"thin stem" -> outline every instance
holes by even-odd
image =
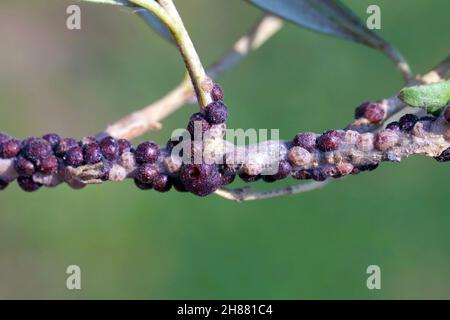
[[[164,18],[171,18],[169,19],[162,20],[164,24],[166,24],[173,36],[182,56],[187,70],[189,74],[196,93],[198,102],[201,108],[206,107],[212,100],[209,93],[211,88],[210,82],[208,78],[198,55],[186,29],[172,1],[167,0],[158,2],[159,4],[153,0],[131,0],[129,1],[141,6],[149,10],[159,17],[160,17],[159,11],[164,11]],[[155,13],[155,5],[159,9]]]
[[[131,3],[135,4],[144,8],[148,10],[154,14],[165,24],[172,34],[176,34],[179,33],[179,27],[177,24],[170,16],[156,1],[152,0],[127,0]]]
[[[133,113],[115,122],[98,135],[99,138],[109,135],[119,138],[133,139],[142,135],[148,131],[161,129],[160,121],[183,106],[195,97],[189,79],[185,78],[179,85],[163,97],[144,108]],[[211,78],[215,79],[219,77],[226,71],[233,67],[250,53],[258,49],[268,40],[281,29],[283,23],[282,19],[268,15],[260,19],[253,28],[239,39],[227,53],[222,56],[219,60],[208,69],[207,73]]]
[[[210,91],[212,87],[211,81],[207,75],[202,64],[199,56],[179,14],[172,0],[159,0],[159,2],[163,8],[165,8],[168,13],[180,26],[180,41],[176,41],[180,44],[180,50],[185,61],[186,66],[192,82],[200,107],[203,108],[212,102]]]

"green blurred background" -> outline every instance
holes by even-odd
[[[76,192],[65,186],[26,195],[14,185],[0,194],[0,298],[222,299],[295,299],[450,298],[450,252],[449,167],[424,157],[414,157],[399,164],[385,163],[377,171],[337,181],[325,189],[301,195],[239,204],[217,197],[197,198],[189,194],[144,192],[136,190],[132,181],[88,187]],[[115,7],[81,4],[75,1],[23,1],[3,0],[0,7],[0,129],[22,138],[54,131],[63,135],[79,137],[95,133],[116,119],[158,98],[178,83],[183,75],[183,68],[177,51],[152,31],[136,16]],[[289,24],[266,45],[220,79],[231,111],[230,128],[280,128],[282,138],[289,138],[300,130],[320,131],[344,126],[352,118],[354,107],[364,100],[390,96],[402,86],[402,80],[390,61],[377,52],[359,45],[314,33]],[[396,45],[406,56],[415,72],[423,73],[449,54],[448,18],[449,2],[444,0],[350,1],[344,1],[360,16],[365,17],[368,4],[379,4],[382,11],[382,36]],[[261,16],[261,11],[240,0],[178,0],[179,9],[205,64],[211,63]],[[174,128],[183,127],[196,106],[188,106],[165,120],[163,130],[140,137],[164,143]],[[66,7],[74,2],[82,8],[82,31],[70,31],[65,28]],[[67,265],[78,264],[82,271],[82,291],[68,291],[65,286]],[[366,286],[366,267],[372,264],[380,265],[382,273],[382,290],[369,291]]]

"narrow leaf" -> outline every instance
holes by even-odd
[[[143,10],[138,10],[138,13],[144,21],[160,34],[161,36],[173,44],[176,44],[171,32],[169,30],[164,23],[162,23],[160,19],[151,12],[145,9],[141,9]]]
[[[447,105],[450,100],[450,81],[432,84],[416,86],[405,88],[401,90],[398,96],[401,100],[410,106],[414,107],[425,108],[430,113],[435,113],[440,111],[443,107]]]
[[[373,32],[364,26],[362,22],[346,7],[340,1],[320,0],[247,0],[265,10],[280,16],[303,27],[319,32],[362,43],[374,48],[381,48],[385,42]]]
[[[410,76],[409,66],[399,52],[374,32],[366,27],[366,25],[339,0],[246,0],[249,2],[271,13],[305,28],[321,33],[360,43],[383,52],[393,60],[406,78]]]

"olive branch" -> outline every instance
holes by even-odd
[[[247,34],[243,35],[224,56],[209,68],[205,69],[173,1],[166,0],[83,0],[103,4],[125,6],[136,12],[159,33],[178,47],[186,68],[186,76],[179,85],[160,99],[110,125],[96,136],[97,141],[109,136],[119,139],[133,139],[149,131],[158,130],[162,127],[161,121],[187,103],[196,100],[202,113],[208,112],[208,108],[214,101],[211,92],[215,87],[214,81],[253,51],[261,46],[281,29],[285,20],[316,31],[359,43],[380,51],[393,61],[405,81],[404,89],[397,95],[362,105],[357,109],[354,119],[342,130],[335,130],[319,135],[314,135],[314,148],[309,149],[298,135],[293,141],[278,141],[279,148],[262,162],[280,164],[278,178],[264,179],[270,182],[292,175],[296,179],[313,179],[317,181],[266,191],[255,191],[248,187],[236,189],[230,189],[223,187],[211,189],[218,195],[231,200],[239,201],[263,199],[310,191],[324,186],[335,178],[374,169],[381,161],[398,161],[411,155],[421,154],[435,158],[440,161],[447,161],[450,157],[450,125],[449,90],[450,61],[449,57],[424,75],[413,75],[408,63],[398,50],[362,24],[350,10],[337,1],[290,0],[248,0],[252,3],[268,11]],[[133,154],[126,151],[117,163],[102,162],[80,166],[62,165],[57,172],[49,174],[35,173],[31,179],[40,185],[52,186],[65,182],[77,189],[91,183],[103,183],[105,166],[110,166],[107,181],[121,181],[127,178],[136,178],[142,167]],[[245,181],[253,181],[261,178],[253,163],[245,163],[241,166],[232,166],[233,176],[237,174]],[[0,159],[0,180],[9,182],[19,176],[13,159]],[[247,156],[257,149],[253,146],[235,146],[223,141],[228,153]],[[421,115],[426,110],[436,116],[420,118],[410,115],[402,117],[399,122],[392,122],[385,129],[386,123],[400,117],[406,110]],[[167,158],[158,163],[174,174],[180,170],[181,164],[171,171],[167,167]],[[283,174],[281,164],[285,162],[289,170]],[[215,146],[222,137],[221,133],[215,136]],[[212,150],[218,154],[225,155],[224,151]],[[270,141],[257,146],[268,145]]]

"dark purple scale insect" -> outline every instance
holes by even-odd
[[[439,162],[445,162],[450,161],[450,148],[449,148],[445,150],[438,156],[434,158]]]
[[[314,151],[316,147],[316,140],[317,136],[315,133],[309,132],[306,132],[302,133],[298,133],[294,138],[292,142],[292,146],[298,146],[310,152],[314,152]]]
[[[26,176],[30,176],[34,174],[36,170],[34,163],[27,159],[22,156],[18,156],[15,160],[14,164],[16,172],[20,175]]]
[[[186,164],[181,167],[180,173],[180,179],[187,191],[199,196],[206,196],[212,193],[218,189],[221,185],[222,180],[217,165],[203,164]]]
[[[0,191],[1,191],[7,188],[9,184],[8,182],[0,178]]]
[[[317,148],[322,151],[324,152],[333,151],[339,148],[340,144],[341,144],[343,135],[341,132],[334,130],[329,130],[331,131],[327,131],[317,138],[316,143]]]
[[[101,162],[103,159],[103,155],[101,151],[100,146],[96,143],[90,143],[83,146],[83,154],[86,164],[95,164]]]
[[[139,167],[136,172],[135,176],[136,180],[137,180],[145,184],[149,184],[153,182],[153,180],[157,177],[159,173],[157,168],[154,164],[147,163],[140,166]]]
[[[48,142],[51,146],[53,150],[54,149],[57,147],[61,140],[60,136],[54,133],[51,133],[44,135],[42,138]]]
[[[23,191],[28,192],[33,192],[39,190],[42,185],[38,183],[35,182],[32,177],[28,176],[20,176],[17,178],[17,182],[19,186]]]
[[[83,152],[81,147],[77,146],[76,146],[66,151],[62,159],[67,166],[78,167],[82,165],[83,165],[84,161]]]
[[[55,154],[60,157],[64,155],[68,150],[76,146],[79,146],[78,142],[75,139],[71,138],[64,138],[62,139],[61,139],[57,146],[54,149]]]
[[[213,101],[222,101],[224,98],[224,94],[222,89],[219,84],[214,84],[214,85],[211,91],[211,97]]]
[[[220,124],[226,122],[226,121],[228,117],[228,109],[226,105],[220,101],[215,101],[205,107],[205,112],[206,118],[210,124]]]
[[[21,150],[21,142],[18,140],[13,138],[1,143],[0,144],[0,158],[9,159],[13,158],[17,156]]]
[[[167,175],[163,174],[158,174],[153,180],[152,184],[155,191],[162,192],[162,193],[170,191],[170,190],[172,187],[172,183]]]
[[[117,141],[117,140],[112,137],[107,137],[103,139],[102,139],[99,144],[100,149],[103,155],[107,160],[112,161],[116,160],[119,156],[119,145]]]
[[[149,142],[144,142],[139,145],[138,146],[135,151],[135,157],[138,163],[152,163],[156,162],[156,161],[160,155],[160,151],[159,146],[155,143],[151,141],[147,141]]]
[[[418,118],[418,117],[412,114],[406,114],[399,119],[399,122],[400,130],[404,132],[410,132],[419,119]]]

